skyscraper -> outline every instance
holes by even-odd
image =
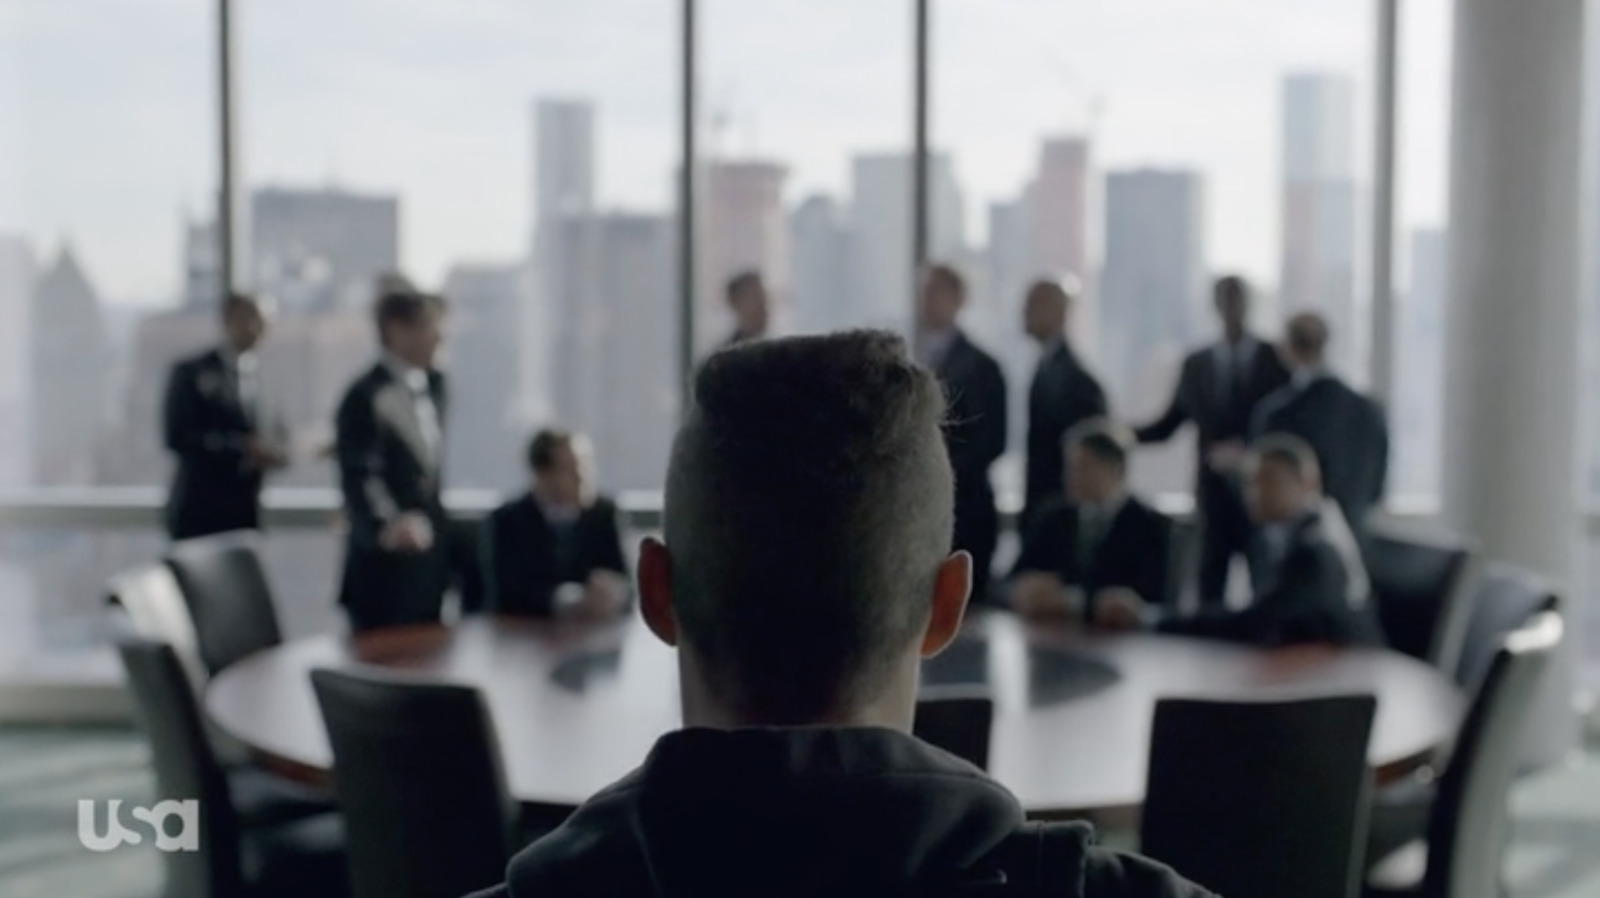
[[[450,401],[447,435],[445,483],[450,486],[510,490],[523,482],[521,449],[528,432],[515,401],[521,351],[520,315],[528,290],[528,270],[524,264],[456,265],[447,275],[443,290],[451,303],[448,354]]]
[[[847,322],[851,303],[849,262],[850,234],[843,218],[843,211],[833,198],[818,194],[804,199],[791,215],[789,221],[793,258],[792,307],[795,329],[803,333],[822,333],[842,328]]]
[[[1105,181],[1106,243],[1101,285],[1103,364],[1113,393],[1125,404],[1144,405],[1141,394],[1169,389],[1168,374],[1149,375],[1151,360],[1177,354],[1196,336],[1195,311],[1203,296],[1206,267],[1202,176],[1192,171],[1142,169],[1108,173]]]
[[[185,220],[183,224],[184,242],[184,256],[182,262],[184,280],[182,304],[187,308],[215,308],[222,297],[220,243],[214,221],[197,222]]]
[[[703,187],[704,211],[698,227],[703,238],[698,249],[700,285],[696,319],[696,344],[704,352],[726,337],[732,326],[724,302],[726,281],[737,273],[748,270],[760,272],[771,296],[775,322],[786,317],[791,281],[790,234],[782,203],[783,188],[787,175],[786,167],[773,161],[752,160],[715,160],[706,164]]]
[[[1282,232],[1283,248],[1280,277],[1280,300],[1284,311],[1318,310],[1328,318],[1334,338],[1330,348],[1333,363],[1347,376],[1359,374],[1365,340],[1356,311],[1355,278],[1357,195],[1354,166],[1354,85],[1348,77],[1328,74],[1290,74],[1282,84]]]
[[[31,311],[31,326],[32,448],[34,482],[40,485],[86,486],[98,482],[97,451],[106,421],[110,352],[100,299],[69,245],[62,248],[56,260],[36,282]]]
[[[554,367],[558,352],[552,336],[566,330],[571,323],[561,320],[564,285],[570,280],[565,269],[572,261],[561,252],[570,222],[584,222],[595,214],[596,175],[595,170],[596,123],[593,105],[588,100],[548,99],[535,100],[532,171],[532,267],[531,294],[521,309],[520,393],[518,403],[523,418],[530,422],[550,417],[556,401],[551,390],[560,369]]]
[[[852,326],[875,326],[906,330],[912,321],[914,297],[911,220],[912,169],[909,153],[877,153],[857,155],[852,162],[852,200],[850,225],[853,236],[851,264],[854,306],[847,323]],[[935,262],[956,259],[964,255],[964,221],[962,199],[949,154],[935,152],[928,158],[929,255]]]
[[[563,260],[553,294],[555,369],[561,373],[552,386],[558,423],[587,433],[594,442],[600,485],[607,489],[657,489],[664,479],[667,455],[680,394],[675,362],[676,328],[672,272],[675,242],[672,221],[661,215],[610,213],[565,219],[551,235],[551,247]]]
[[[28,440],[20,437],[29,432],[31,388],[30,306],[36,272],[32,248],[21,236],[0,233],[0,433],[10,434],[11,438],[0,441],[0,486],[16,487],[26,484],[32,474]]]
[[[366,309],[372,301],[376,276],[399,269],[399,200],[392,196],[367,196],[332,189],[318,190],[265,188],[254,191],[251,201],[251,265],[253,288],[273,296],[285,310],[347,308]]]
[[[1033,264],[1042,272],[1057,274],[1069,273],[1080,278],[1085,277],[1087,258],[1087,221],[1089,146],[1086,139],[1078,137],[1055,137],[1042,140],[1038,168],[1032,191],[1035,208],[1032,225]]]
[[[1410,234],[1409,284],[1398,310],[1397,343],[1404,350],[1395,354],[1398,367],[1389,419],[1394,430],[1395,460],[1391,493],[1438,495],[1444,383],[1446,234],[1442,229],[1424,228],[1415,230]]]

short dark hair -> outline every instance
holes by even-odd
[[[928,266],[927,273],[929,278],[943,280],[954,289],[964,298],[967,294],[967,284],[965,276],[953,266],[945,263],[935,263]]]
[[[443,296],[412,290],[401,289],[382,293],[374,305],[374,320],[381,338],[392,324],[410,325],[419,321],[426,312],[443,313],[448,305]]]
[[[1320,468],[1314,448],[1300,437],[1282,432],[1274,432],[1259,438],[1251,447],[1250,454],[1258,463],[1271,462],[1282,464],[1299,479],[1304,479],[1314,474],[1320,476]]]
[[[1106,417],[1096,417],[1082,422],[1067,431],[1062,442],[1064,448],[1079,448],[1098,459],[1126,471],[1133,441],[1132,436],[1125,427]]]
[[[749,287],[759,285],[763,282],[760,272],[753,270],[745,270],[735,274],[726,282],[725,293],[726,298],[731,301],[742,291]]]
[[[220,309],[224,321],[229,318],[238,311],[246,308],[250,308],[260,312],[262,304],[258,297],[250,293],[235,291],[229,291],[224,297]]]
[[[1303,312],[1292,316],[1286,327],[1286,343],[1297,355],[1320,360],[1330,339],[1330,329],[1325,318],[1316,312]]]
[[[1216,279],[1213,288],[1214,293],[1219,296],[1225,293],[1237,296],[1244,302],[1248,302],[1251,297],[1251,288],[1245,278],[1236,274],[1225,274]]]
[[[556,452],[563,447],[573,447],[575,436],[571,431],[555,428],[544,428],[535,433],[529,442],[526,453],[526,457],[529,467],[535,470],[547,470],[554,462]]]
[[[776,723],[808,722],[855,702],[875,699],[890,680],[894,660],[925,628],[937,569],[951,549],[954,480],[943,441],[944,397],[933,374],[909,360],[903,339],[887,332],[855,331],[741,345],[710,356],[696,374],[691,411],[675,437],[664,502],[664,537],[672,558],[673,600],[684,640],[697,651],[716,696],[748,719]]]

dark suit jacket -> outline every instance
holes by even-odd
[[[975,572],[978,583],[985,585],[990,574],[985,568],[993,556],[998,535],[998,514],[989,477],[990,466],[1004,453],[1007,435],[1007,394],[1002,371],[996,360],[959,332],[936,370],[949,402],[946,443],[955,477],[955,547],[971,551],[978,568]],[[982,586],[975,588],[975,595],[983,596]]]
[[[1359,534],[1364,532],[1369,511],[1381,500],[1387,475],[1390,436],[1381,406],[1333,376],[1323,376],[1303,387],[1286,386],[1267,398],[1258,409],[1252,429],[1252,439],[1274,432],[1290,433],[1306,441],[1315,451],[1322,470],[1324,493],[1338,503],[1350,525]]]
[[[1254,410],[1261,401],[1288,382],[1289,373],[1271,344],[1258,340],[1253,366],[1241,390],[1231,390],[1224,399],[1218,380],[1214,343],[1197,350],[1185,358],[1177,388],[1165,414],[1154,422],[1135,431],[1141,443],[1166,442],[1184,423],[1193,422],[1198,430],[1199,466],[1205,471],[1205,453],[1217,443],[1235,439],[1247,439]]]
[[[553,594],[557,586],[567,582],[584,582],[595,570],[608,570],[627,575],[616,506],[609,500],[601,497],[579,515],[573,526],[568,556],[561,559],[555,534],[531,493],[498,507],[485,522],[482,547],[487,606],[491,612],[544,616],[553,614]]]
[[[1108,406],[1104,391],[1098,381],[1082,367],[1070,346],[1063,342],[1041,359],[1030,388],[1027,440],[1026,491],[1026,518],[1032,518],[1034,512],[1061,494],[1063,482],[1062,437],[1074,426],[1088,419],[1107,414]]]
[[[259,499],[263,481],[262,473],[245,469],[246,448],[256,429],[242,406],[236,384],[221,351],[216,350],[176,363],[170,374],[165,394],[163,415],[165,445],[177,458],[165,519],[171,538],[182,539],[259,526]]]
[[[1167,620],[1160,625],[1162,631],[1207,636],[1265,645],[1305,643],[1329,643],[1345,645],[1383,645],[1383,640],[1366,583],[1359,553],[1347,533],[1341,537],[1323,514],[1313,513],[1294,526],[1280,562],[1274,566],[1258,565],[1258,592],[1250,607],[1242,611],[1210,613],[1191,618]]]
[[[347,558],[341,599],[346,605],[387,606],[400,616],[395,622],[425,614],[430,605],[435,608],[449,578],[446,550],[450,528],[444,514],[440,494],[441,457],[430,457],[416,418],[412,393],[385,365],[379,363],[353,383],[341,401],[336,417],[336,451],[347,524]],[[435,550],[418,555],[390,552],[379,547],[379,535],[388,522],[403,512],[421,512],[433,520],[435,535]],[[431,371],[429,389],[443,427],[446,405],[443,376]]]
[[[1079,507],[1062,502],[1044,506],[1029,527],[1011,577],[1030,571],[1054,573],[1067,585],[1081,587],[1090,601],[1103,588],[1120,587],[1131,589],[1149,604],[1165,604],[1169,590],[1169,572],[1172,523],[1167,517],[1130,495],[1105,533],[1088,568],[1079,565],[1078,539]]]

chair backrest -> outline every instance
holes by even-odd
[[[172,646],[161,642],[135,639],[118,644],[138,711],[149,737],[157,784],[157,800],[199,801],[199,851],[162,852],[168,877],[164,898],[231,898],[242,894],[238,823],[224,773],[207,741],[201,713],[185,673]]]
[[[200,656],[213,674],[251,653],[280,644],[282,638],[268,579],[256,548],[257,535],[252,531],[239,531],[177,542],[172,546],[166,559],[181,589],[193,620]]]
[[[1428,898],[1499,898],[1502,894],[1502,866],[1509,828],[1508,791],[1521,763],[1526,723],[1546,671],[1563,638],[1563,622],[1558,612],[1544,612],[1504,639],[1469,710],[1444,773],[1439,782],[1428,831],[1428,865],[1421,893]]]
[[[1459,538],[1450,535],[1402,533],[1374,526],[1367,537],[1363,553],[1379,618],[1390,647],[1449,672],[1455,669],[1465,628],[1465,587],[1475,550]]]
[[[1559,598],[1548,584],[1536,574],[1509,564],[1497,562],[1485,566],[1482,573],[1468,593],[1465,608],[1466,627],[1457,666],[1452,672],[1457,682],[1469,696],[1477,693],[1503,643],[1506,636],[1524,627],[1541,612],[1560,610]]]
[[[180,587],[171,570],[164,564],[150,563],[127,570],[112,577],[108,587],[110,601],[124,609],[135,633],[144,639],[168,644],[174,651],[192,687],[198,694],[208,681],[208,673],[200,654],[194,623]]]
[[[345,816],[353,898],[454,898],[501,882],[512,848],[517,806],[509,793],[490,712],[479,691],[455,685],[403,682],[318,668],[311,676],[334,753],[336,789]]]
[[[982,694],[953,690],[946,692],[931,692],[918,699],[913,730],[915,736],[973,764],[981,769],[986,769],[988,764],[994,707],[992,698]]]
[[[1350,898],[1360,891],[1370,790],[1368,742],[1377,702],[1370,694],[1280,702],[1159,701],[1155,712],[1146,796],[1141,827],[1141,852],[1176,868],[1181,874],[1228,898]]]

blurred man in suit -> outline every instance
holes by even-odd
[[[987,601],[992,562],[998,537],[999,521],[989,470],[1005,449],[1007,430],[1007,395],[1002,371],[995,359],[971,341],[958,326],[958,319],[967,297],[965,280],[954,268],[935,264],[924,275],[919,311],[918,361],[936,373],[950,405],[945,439],[956,479],[954,549],[970,552],[973,560],[973,600]]]
[[[1163,605],[1169,588],[1170,520],[1128,492],[1126,479],[1133,436],[1122,427],[1102,418],[1079,423],[1064,439],[1065,477],[1055,502],[1043,506],[1026,531],[1021,552],[1011,574],[1011,603],[1021,613],[1032,618],[1082,614],[1085,620],[1094,620],[1096,608],[1103,602],[1130,600],[1139,604]]]
[[[536,434],[528,446],[528,461],[532,484],[527,494],[494,510],[484,525],[483,562],[489,610],[499,613],[546,617],[571,615],[588,619],[603,619],[620,613],[626,606],[629,591],[616,505],[607,498],[595,496],[588,485],[591,455],[586,437],[548,428]]]
[[[726,347],[766,337],[769,325],[769,296],[760,272],[746,271],[736,275],[729,280],[726,287],[726,301],[735,321],[735,329],[721,346]]]
[[[1258,438],[1270,433],[1287,433],[1301,438],[1315,450],[1321,471],[1324,494],[1337,503],[1358,540],[1365,536],[1368,517],[1383,495],[1388,467],[1389,435],[1384,413],[1377,403],[1354,390],[1325,367],[1325,352],[1330,336],[1328,325],[1320,315],[1308,312],[1296,315],[1288,322],[1281,353],[1292,372],[1290,383],[1263,401],[1256,413],[1251,433]]]
[[[1323,498],[1315,452],[1303,440],[1288,434],[1271,434],[1261,439],[1246,457],[1244,468],[1248,509],[1259,529],[1251,552],[1257,590],[1250,607],[1234,612],[1212,608],[1190,618],[1170,618],[1157,623],[1162,632],[1211,637],[1266,646],[1308,643],[1351,645],[1383,645],[1383,639],[1370,598],[1370,586],[1357,545],[1336,506]],[[1157,615],[1121,597],[1102,611],[1102,622],[1126,627]]]
[[[348,529],[341,599],[354,631],[440,619],[442,596],[450,580],[453,529],[444,512],[441,497],[443,425],[446,402],[444,378],[432,365],[442,340],[443,298],[403,289],[381,295],[374,313],[382,349],[382,359],[350,386],[339,405],[336,421],[336,451]]]
[[[268,318],[260,299],[235,292],[224,300],[222,311],[223,340],[219,347],[175,365],[169,377],[164,400],[164,435],[167,448],[174,454],[176,465],[166,513],[167,530],[171,539],[180,540],[240,529],[260,528],[260,497],[266,473],[285,467],[289,459],[281,436],[268,427],[260,383],[257,347],[267,332]]]
[[[1024,322],[1026,333],[1041,345],[1041,356],[1029,390],[1025,506],[1022,520],[1024,532],[1044,504],[1059,499],[1062,487],[1063,467],[1062,438],[1078,423],[1107,414],[1106,396],[1099,382],[1082,366],[1067,339],[1067,321],[1077,288],[1052,280],[1040,280],[1030,287],[1025,301]]]
[[[1204,606],[1219,606],[1224,603],[1231,560],[1247,550],[1251,528],[1239,491],[1238,470],[1253,413],[1259,402],[1288,382],[1288,372],[1272,347],[1248,333],[1249,288],[1239,276],[1221,277],[1214,286],[1214,304],[1224,332],[1220,342],[1197,350],[1185,359],[1179,381],[1169,408],[1161,418],[1135,431],[1140,443],[1159,443],[1170,439],[1184,423],[1192,422],[1197,430],[1197,474],[1195,498],[1202,536],[1199,595]]]

